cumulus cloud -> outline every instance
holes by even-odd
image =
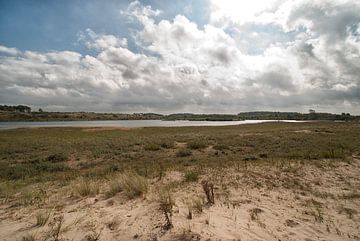
[[[0,46],[0,52],[6,53],[0,57],[0,102],[16,104],[21,103],[58,110],[127,111],[190,112],[237,112],[247,110],[290,110],[305,111],[311,107],[321,111],[351,112],[360,114],[358,108],[360,101],[360,57],[359,18],[360,4],[353,1],[299,1],[273,0],[259,8],[254,5],[237,5],[245,15],[240,14],[225,4],[221,5],[218,1],[211,1],[212,7],[209,23],[204,26],[199,26],[183,15],[178,15],[171,19],[161,19],[161,11],[134,1],[120,13],[141,26],[133,35],[137,50],[128,47],[128,39],[113,35],[99,34],[89,29],[79,33],[79,40],[89,48],[97,50],[96,54],[92,56],[69,51],[40,52],[26,51]]]
[[[88,28],[85,32],[81,31],[78,34],[78,41],[81,42],[85,43],[85,44],[89,49],[93,49],[102,50],[112,47],[127,47],[127,39],[125,38],[120,38],[113,35],[99,34],[96,33],[92,30]]]

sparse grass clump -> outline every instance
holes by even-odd
[[[199,178],[199,172],[194,170],[190,171],[187,171],[184,176],[186,182],[197,182]]]
[[[68,227],[64,227],[64,221],[65,223],[64,216],[56,216],[50,221],[48,226],[49,226],[50,229],[47,234],[47,237],[52,239],[54,241],[60,241],[61,239],[62,233],[66,231]]]
[[[148,183],[147,179],[134,172],[126,172],[121,174],[117,177],[118,185],[118,186],[114,188],[118,188],[118,190],[123,190],[126,196],[130,197],[128,198],[133,198],[138,197],[147,193],[148,189]]]
[[[208,144],[205,140],[201,139],[197,139],[195,140],[191,140],[191,141],[187,143],[187,147],[194,150],[206,148],[208,145]]]
[[[114,196],[118,193],[122,191],[123,189],[121,184],[117,178],[114,178],[116,179],[110,181],[109,188],[106,192],[105,195],[106,198],[110,198]]]
[[[214,184],[208,181],[204,181],[206,180],[202,181],[202,186],[205,193],[207,199],[207,203],[210,205],[215,204],[214,189]]]
[[[99,184],[100,183],[85,179],[81,179],[75,186],[75,189],[76,193],[82,197],[90,196],[95,195],[99,193]]]
[[[19,200],[22,205],[32,205],[44,203],[47,198],[47,194],[45,190],[40,188],[31,187],[28,188],[24,189],[21,193]]]
[[[190,149],[184,148],[179,149],[176,153],[176,156],[179,157],[186,157],[192,155],[192,153]]]
[[[198,213],[202,213],[203,211],[203,204],[204,206],[203,200],[197,197],[192,199],[187,202],[188,211],[188,215],[187,217],[188,219],[192,219],[193,218],[193,214],[194,212]]]
[[[175,204],[174,200],[170,192],[168,191],[163,190],[159,192],[158,200],[159,204],[159,207],[160,211],[164,214],[165,220],[166,222],[163,228],[166,230],[171,228],[173,227],[172,220],[172,209]]]
[[[36,238],[35,234],[27,234],[21,238],[21,241],[35,241],[36,239]]]
[[[45,226],[48,221],[50,217],[51,212],[49,211],[45,211],[47,212],[40,212],[36,214],[36,226],[40,227]]]

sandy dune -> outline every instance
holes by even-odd
[[[150,190],[146,197],[129,200],[121,192],[108,200],[101,193],[93,197],[81,198],[74,196],[69,186],[48,190],[49,198],[40,205],[18,206],[11,202],[0,205],[0,236],[2,241],[20,240],[27,235],[33,235],[36,240],[44,240],[48,235],[54,218],[63,216],[64,223],[59,236],[60,240],[102,240],[106,241],[117,240],[239,240],[243,241],[268,240],[280,241],[301,240],[305,241],[316,240],[332,241],[343,240],[360,240],[360,198],[359,194],[360,180],[360,160],[354,157],[351,162],[321,161],[316,165],[299,162],[286,163],[279,161],[270,164],[260,163],[248,164],[248,166],[205,171],[198,182],[184,183],[182,173],[170,170],[161,181],[151,180]],[[157,191],[169,186],[173,187],[172,195],[175,201],[172,214],[173,229],[164,229],[165,219],[157,201]],[[215,186],[215,204],[207,206],[201,180],[211,180]],[[51,210],[49,222],[42,227],[35,227],[37,212]],[[192,207],[189,203],[201,200],[202,211]],[[192,211],[192,219],[189,219],[189,207]],[[52,236],[47,240],[55,240]]]

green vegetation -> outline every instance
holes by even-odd
[[[200,114],[184,113],[180,113],[178,114],[171,114],[163,117],[164,120],[180,120],[199,121],[236,121],[243,120],[243,118],[237,115],[229,114]]]
[[[27,112],[27,113],[31,112],[31,108],[27,106],[22,105],[12,106],[4,105],[0,105],[0,111],[9,112],[23,112],[23,113]]]
[[[191,156],[192,153],[190,149],[182,148],[180,149],[176,152],[176,157],[184,157]]]
[[[126,130],[117,129],[109,130],[105,129],[67,128],[48,128],[5,130],[0,132],[0,199],[5,202],[21,191],[21,202],[28,204],[41,202],[47,195],[39,189],[26,191],[28,186],[49,183],[63,186],[73,183],[74,192],[80,196],[94,195],[103,189],[93,181],[110,180],[108,176],[116,176],[117,180],[109,186],[103,187],[108,197],[124,192],[130,198],[140,196],[147,192],[147,179],[153,178],[160,180],[168,170],[178,170],[185,173],[185,180],[190,182],[198,180],[198,174],[195,170],[200,170],[204,167],[211,168],[233,167],[246,169],[250,163],[276,162],[282,164],[284,172],[297,173],[297,167],[286,164],[292,160],[322,166],[322,159],[349,162],[351,155],[360,155],[360,124],[353,122],[333,122],[281,123],[214,127],[141,128]],[[300,186],[295,179],[286,182],[289,187],[294,186],[305,190],[307,186]],[[347,199],[358,198],[358,192],[341,197]],[[206,189],[211,195],[211,187],[206,185]]]
[[[201,139],[194,139],[196,140],[192,140],[187,143],[187,147],[194,150],[201,149],[202,149],[208,146],[207,142],[205,140]]]
[[[287,112],[256,111],[254,112],[244,112],[237,114],[204,114],[180,113],[165,115],[153,113],[135,113],[131,114],[121,113],[106,113],[84,112],[47,112],[40,108],[37,112],[32,112],[30,107],[22,105],[14,106],[0,105],[0,121],[57,121],[96,120],[162,120],[173,121],[178,120],[201,121],[230,121],[253,120],[331,120],[354,121],[360,121],[360,116],[353,116],[348,113],[337,114],[327,113],[318,113],[313,110],[309,110],[309,113]]]
[[[186,182],[197,182],[199,178],[199,172],[197,171],[190,171],[186,172],[184,177]]]
[[[85,179],[81,179],[77,184],[75,184],[74,188],[77,194],[83,197],[95,195],[99,193],[99,184],[96,182],[90,182],[90,181]]]

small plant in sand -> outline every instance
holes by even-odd
[[[169,191],[160,191],[159,194],[158,198],[159,206],[160,211],[164,214],[166,223],[164,226],[164,229],[167,230],[173,227],[172,220],[172,214],[173,210],[172,209],[175,204],[175,203],[171,194]]]
[[[56,216],[50,221],[48,225],[50,229],[47,234],[47,237],[53,240],[54,241],[60,241],[62,233],[66,231],[66,229],[64,226],[64,217],[62,216]]]
[[[98,241],[100,237],[101,233],[102,232],[98,232],[94,231],[91,233],[86,235],[84,239],[82,240],[87,241]]]
[[[148,189],[148,183],[147,179],[134,172],[127,172],[120,174],[118,178],[120,188],[121,187],[127,197],[132,198],[138,197],[147,193]]]
[[[23,236],[21,240],[22,241],[35,241],[36,239],[36,238],[35,234],[28,234],[24,236]]]
[[[194,170],[190,171],[187,171],[184,176],[186,182],[197,182],[199,178],[199,172]]]
[[[188,208],[188,214],[187,218],[190,219],[192,219],[195,212],[198,213],[202,213],[203,209],[203,204],[202,199],[198,198],[193,198],[186,203]]]
[[[47,198],[47,194],[45,190],[41,188],[28,188],[21,192],[20,200],[21,204],[26,205],[31,205],[40,204],[45,202]]]
[[[262,213],[263,211],[262,209],[258,208],[253,208],[249,210],[251,220],[253,221],[257,221],[259,219],[258,214]]]
[[[45,211],[47,212],[40,212],[36,214],[36,226],[40,227],[45,226],[48,221],[50,217],[51,212],[49,211]]]
[[[214,184],[208,181],[203,180],[205,181],[202,182],[202,186],[205,193],[207,199],[207,203],[210,205],[215,204],[214,195]]]
[[[82,179],[75,185],[75,189],[76,193],[83,197],[99,194],[99,183],[84,179]]]

